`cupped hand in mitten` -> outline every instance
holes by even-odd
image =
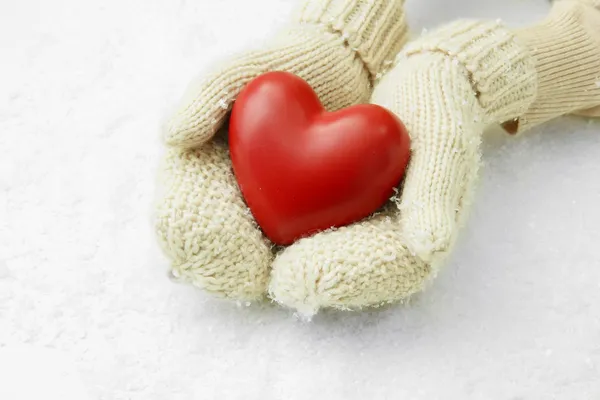
[[[156,227],[161,247],[170,260],[173,275],[220,296],[242,300],[252,300],[262,297],[266,291],[273,254],[272,245],[261,233],[243,199],[232,172],[226,141],[212,138],[222,126],[238,93],[249,81],[268,71],[286,71],[298,75],[310,84],[327,110],[332,111],[355,104],[368,102],[372,91],[372,82],[393,59],[405,42],[406,26],[402,7],[404,0],[306,0],[285,29],[263,47],[237,56],[190,86],[179,109],[171,119],[166,129],[165,140],[170,147],[167,152],[161,177],[162,191],[156,218]]]
[[[556,117],[581,110],[592,110],[600,104],[600,88],[597,83],[600,70],[600,6],[596,0],[564,0],[555,2],[550,15],[540,23],[514,31],[503,27],[501,22],[459,21],[448,25],[408,45],[398,58],[395,67],[375,86],[372,101],[389,109],[398,115],[409,130],[412,141],[412,155],[405,179],[398,192],[385,208],[365,221],[303,239],[281,252],[275,260],[269,289],[273,298],[280,303],[306,314],[313,314],[322,307],[351,309],[384,304],[404,299],[421,290],[450,252],[472,196],[480,164],[480,144],[485,127],[501,123],[509,133],[518,133]]]

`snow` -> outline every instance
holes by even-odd
[[[600,254],[595,250],[600,239],[600,123],[571,117],[555,121],[517,139],[492,131],[484,143],[486,165],[474,209],[455,253],[432,286],[408,304],[364,313],[322,312],[308,323],[273,305],[236,305],[215,300],[194,288],[173,283],[167,277],[167,262],[157,248],[150,221],[158,160],[163,150],[159,138],[160,127],[189,80],[217,59],[259,40],[284,23],[294,0],[144,1],[23,0],[2,2],[0,9],[0,338],[0,399],[8,399],[308,399],[490,399],[600,399]],[[450,8],[446,0],[408,0],[409,18],[416,33],[457,17],[503,17],[513,24],[524,24],[543,14],[549,6],[545,0],[455,1]]]

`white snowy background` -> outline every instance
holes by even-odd
[[[407,305],[356,314],[323,312],[308,323],[273,305],[238,306],[217,301],[193,288],[171,282],[167,276],[167,262],[157,248],[150,221],[157,165],[161,152],[160,125],[190,79],[213,61],[263,38],[283,24],[295,0],[120,0],[86,1],[1,0],[0,5],[0,399],[107,399],[388,399],[577,400],[600,399],[600,127],[600,123],[569,117],[547,124],[519,139],[492,132],[484,143],[486,166],[472,216],[455,252],[432,287]],[[546,0],[408,0],[409,19],[415,32],[458,17],[502,17],[515,26],[535,20],[550,7]]]

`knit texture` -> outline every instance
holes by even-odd
[[[179,111],[170,122],[166,139],[173,147],[168,149],[161,178],[162,194],[158,200],[156,227],[162,249],[172,262],[172,275],[220,296],[244,300],[260,299],[266,292],[268,276],[273,256],[272,246],[262,235],[243,199],[232,171],[226,142],[217,138],[211,140],[226,119],[229,108],[242,87],[253,78],[267,71],[280,70],[294,73],[308,81],[329,111],[368,101],[372,91],[372,82],[385,64],[390,65],[406,39],[406,28],[402,10],[403,0],[361,0],[343,1],[309,0],[302,4],[287,30],[281,33],[264,48],[238,56],[216,71],[191,85]]]
[[[517,30],[516,34],[520,41],[532,51],[535,60],[539,80],[538,84],[539,88],[536,100],[527,111],[517,119],[504,124],[505,128],[512,133],[518,133],[564,114],[573,113],[588,116],[600,116],[600,52],[600,2],[596,0],[564,0],[556,1],[549,16],[541,23],[532,28]]]
[[[226,144],[221,140],[216,139],[195,150],[168,149],[161,178],[164,193],[160,200],[156,215],[156,228],[160,245],[171,261],[171,273],[178,280],[189,283],[222,297],[243,300],[255,300],[263,297],[268,280],[269,266],[273,256],[270,243],[263,237],[242,198],[231,170]]]
[[[534,79],[535,67],[531,54],[515,41],[515,36],[503,27],[502,21],[471,21],[459,20],[443,27],[436,31],[435,35],[429,36],[408,45],[402,56],[407,57],[420,53],[437,52],[448,56],[465,68],[481,105],[490,121],[504,120],[524,113],[535,98],[537,91],[537,79]]]
[[[326,25],[330,31],[341,33],[349,47],[355,50],[367,67],[372,76],[377,76],[388,66],[392,64],[392,60],[400,50],[408,35],[404,11],[402,7],[403,1],[377,1],[319,0],[313,0],[303,3],[299,14],[301,22]]]
[[[166,129],[165,139],[168,144],[188,148],[196,147],[210,139],[224,122],[232,104],[241,89],[251,80],[261,74],[278,70],[291,72],[303,78],[314,88],[327,110],[336,110],[353,104],[369,102],[373,82],[385,65],[390,65],[408,37],[403,10],[403,0],[306,0],[293,17],[288,27],[262,48],[245,53],[225,62],[223,66],[190,85],[177,112],[170,121]]]

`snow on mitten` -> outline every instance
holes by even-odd
[[[251,51],[234,58],[190,87],[179,110],[169,122],[165,141],[172,146],[167,152],[162,179],[164,195],[158,205],[156,227],[160,244],[171,261],[173,275],[218,295],[243,300],[258,299],[265,294],[273,255],[270,242],[263,237],[243,199],[233,175],[226,144],[220,140],[210,140],[224,122],[231,105],[244,85],[257,76],[269,71],[288,71],[305,79],[315,90],[326,108],[331,111],[358,103],[368,102],[372,91],[372,82],[385,66],[389,67],[406,40],[407,32],[403,10],[404,0],[305,0],[289,26],[262,49]]]
[[[483,130],[490,125],[503,123],[507,130],[519,132],[555,117],[578,110],[600,105],[600,7],[593,1],[558,1],[548,18],[542,23],[517,31],[509,31],[499,22],[457,21],[408,45],[397,60],[397,65],[375,86],[372,101],[391,110],[399,116],[408,128],[412,139],[412,156],[401,192],[383,211],[364,221],[298,241],[278,255],[274,263],[269,291],[275,300],[308,315],[323,307],[354,308],[379,305],[404,299],[423,288],[452,248],[458,228],[468,208],[480,163],[480,144]]]

